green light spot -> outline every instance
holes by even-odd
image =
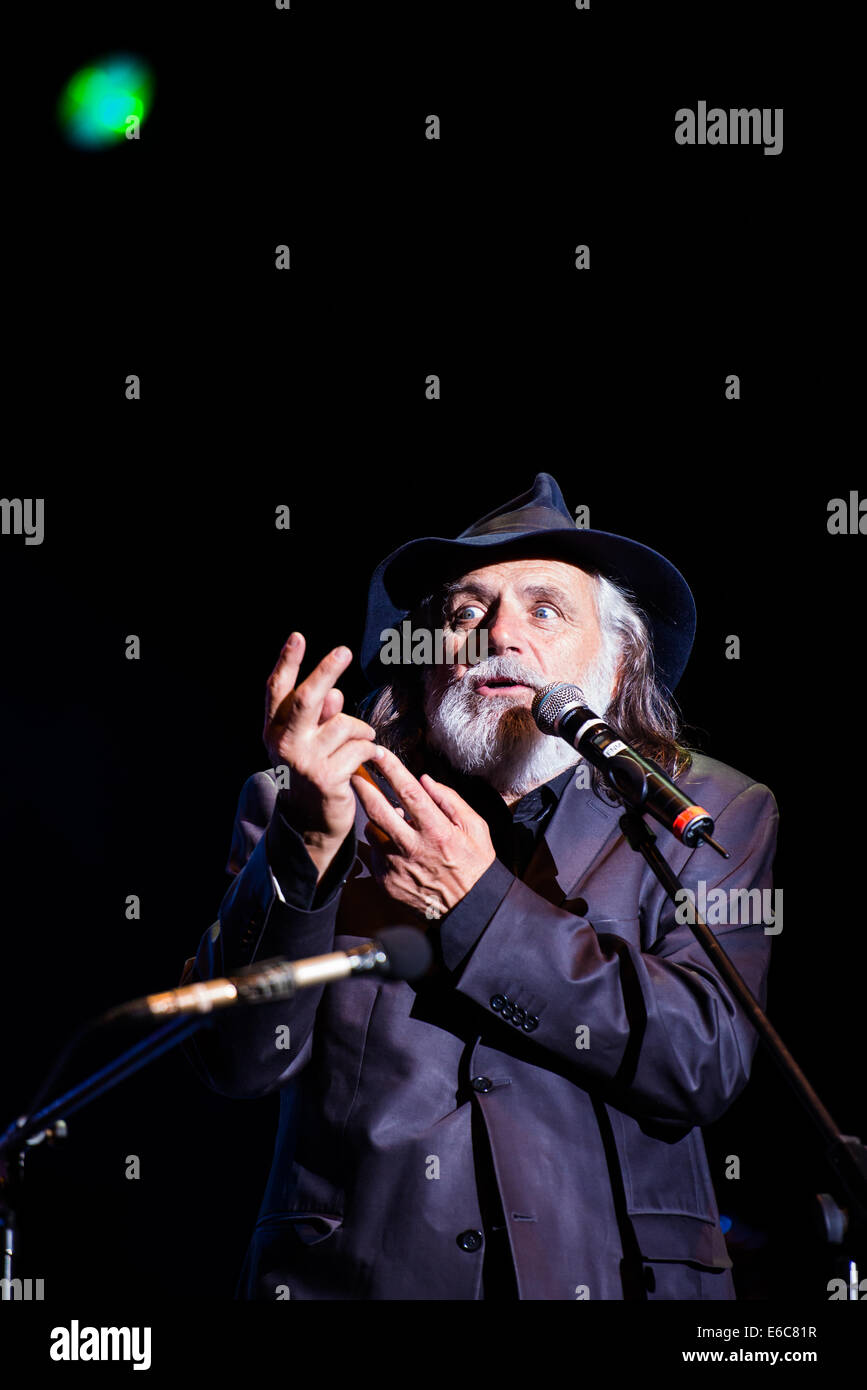
[[[125,137],[130,117],[135,116],[142,124],[150,108],[153,90],[153,78],[145,63],[129,55],[116,55],[81,69],[70,78],[61,94],[58,104],[58,118],[67,140],[80,147],[91,148],[103,146]]]

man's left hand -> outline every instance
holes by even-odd
[[[394,808],[380,790],[356,774],[350,780],[372,824],[389,836],[388,842],[375,848],[374,874],[389,895],[423,914],[427,920],[436,920],[454,907],[496,859],[487,823],[453,790],[425,774],[417,780],[393,753],[385,749],[376,769],[386,777],[406,810],[406,819]]]

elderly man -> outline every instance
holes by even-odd
[[[273,767],[250,778],[241,793],[229,867],[235,878],[187,976],[208,979],[275,955],[297,959],[355,946],[388,924],[418,923],[431,935],[436,966],[417,984],[365,976],[299,992],[294,999],[222,1015],[188,1049],[204,1082],[228,1096],[258,1096],[280,1087],[280,1122],[271,1172],[239,1288],[240,1297],[264,1299],[731,1299],[735,1290],[700,1129],[722,1115],[746,1085],[757,1040],[742,1012],[647,867],[619,832],[620,807],[568,743],[539,731],[530,712],[534,691],[556,680],[579,683],[592,707],[713,815],[728,861],[660,832],[660,846],[686,887],[768,888],[778,819],[772,793],[735,770],[681,747],[670,697],[692,648],[695,609],[684,579],[664,557],[626,538],[576,528],[554,478],[540,473],[530,491],[492,512],[456,538],[412,541],[384,560],[372,578],[362,665],[375,689],[356,718],[344,713],[336,683],[352,655],[338,647],[301,681],[304,635],[291,635],[268,682],[264,739]],[[442,629],[452,660],[429,666],[383,666],[383,639],[409,615],[415,629]],[[764,1003],[770,941],[760,921],[717,928],[729,956]],[[379,769],[401,805],[357,772],[364,761]],[[470,631],[485,642],[468,656]]]

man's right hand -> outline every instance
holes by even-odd
[[[343,696],[333,685],[350,663],[352,654],[345,646],[331,651],[296,689],[296,682],[306,643],[302,633],[291,634],[267,682],[263,741],[274,768],[285,764],[290,770],[289,785],[283,796],[288,819],[301,836],[321,879],[356,820],[356,798],[349,779],[363,761],[380,757],[373,727],[342,712]]]

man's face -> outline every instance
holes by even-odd
[[[600,629],[594,599],[594,579],[576,567],[562,561],[529,559],[503,562],[471,570],[449,589],[444,628],[461,636],[477,626],[486,633],[488,656],[477,664],[454,664],[428,668],[425,681],[425,708],[431,745],[440,749],[455,767],[481,775],[511,800],[578,761],[578,755],[564,741],[539,732],[530,710],[535,691],[557,680],[581,685],[589,706],[603,715],[614,693],[617,665]]]

